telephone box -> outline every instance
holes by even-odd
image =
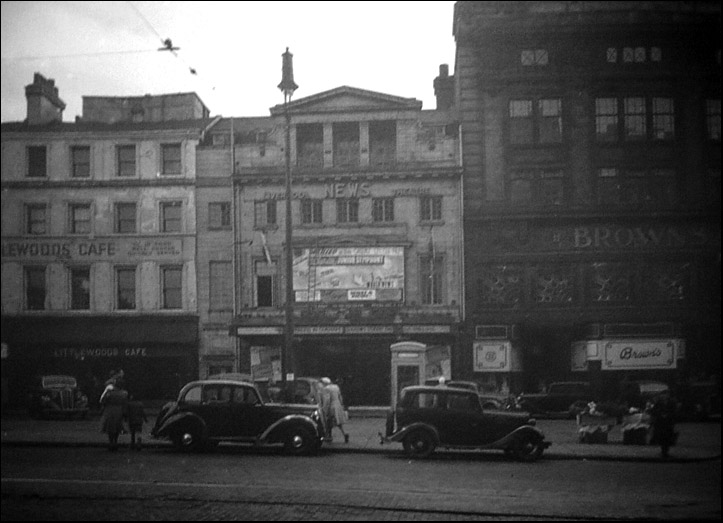
[[[429,346],[419,342],[409,341],[395,343],[390,346],[391,354],[391,406],[395,409],[399,394],[404,387],[424,384],[426,380],[443,377],[447,380],[451,379],[451,350],[449,346],[435,345]]]

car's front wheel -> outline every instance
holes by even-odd
[[[432,454],[436,446],[434,439],[428,431],[424,430],[415,430],[406,436],[403,441],[403,446],[405,451],[410,457],[417,458],[425,458]]]
[[[293,426],[287,430],[284,440],[284,449],[286,453],[293,455],[308,455],[314,453],[318,448],[318,444],[315,440],[313,432],[308,428],[301,426]]]
[[[544,448],[542,440],[528,436],[523,436],[516,441],[511,450],[511,454],[516,459],[523,462],[533,462],[540,458],[543,452]]]

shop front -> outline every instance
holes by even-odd
[[[2,318],[2,338],[7,347],[7,357],[3,359],[3,376],[7,376],[7,403],[21,408],[36,377],[53,374],[73,375],[93,405],[102,391],[103,385],[112,370],[123,369],[129,390],[137,397],[146,400],[163,400],[175,398],[178,391],[184,384],[197,377],[198,318],[192,315],[168,317],[144,316],[123,317],[74,317]]]

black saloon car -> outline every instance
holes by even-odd
[[[54,418],[78,416],[83,418],[87,416],[89,409],[87,396],[81,391],[75,377],[66,375],[46,375],[38,378],[34,389],[30,394],[28,407],[31,418]]]
[[[402,442],[405,452],[412,457],[428,457],[436,448],[501,449],[507,455],[522,461],[536,461],[550,444],[526,412],[513,412],[483,409],[478,395],[473,391],[451,387],[412,386],[402,390],[396,410],[390,411],[387,418],[386,435],[382,437],[382,443]]]
[[[313,454],[320,449],[325,432],[323,419],[317,405],[265,404],[254,384],[234,380],[217,379],[194,381],[181,388],[177,401],[166,404],[160,412],[151,433],[153,437],[169,439],[177,449],[187,451],[201,450],[222,442],[249,443],[256,445],[279,444],[290,454]]]

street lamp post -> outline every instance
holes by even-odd
[[[293,56],[287,47],[285,53],[282,54],[282,79],[278,87],[284,94],[285,140],[285,206],[286,210],[285,225],[285,241],[286,245],[285,264],[285,311],[284,344],[281,351],[281,365],[282,381],[286,390],[287,373],[293,375],[293,333],[294,329],[293,312],[293,257],[292,234],[292,220],[291,159],[290,136],[290,116],[288,110],[288,104],[294,92],[298,87],[293,78]]]

